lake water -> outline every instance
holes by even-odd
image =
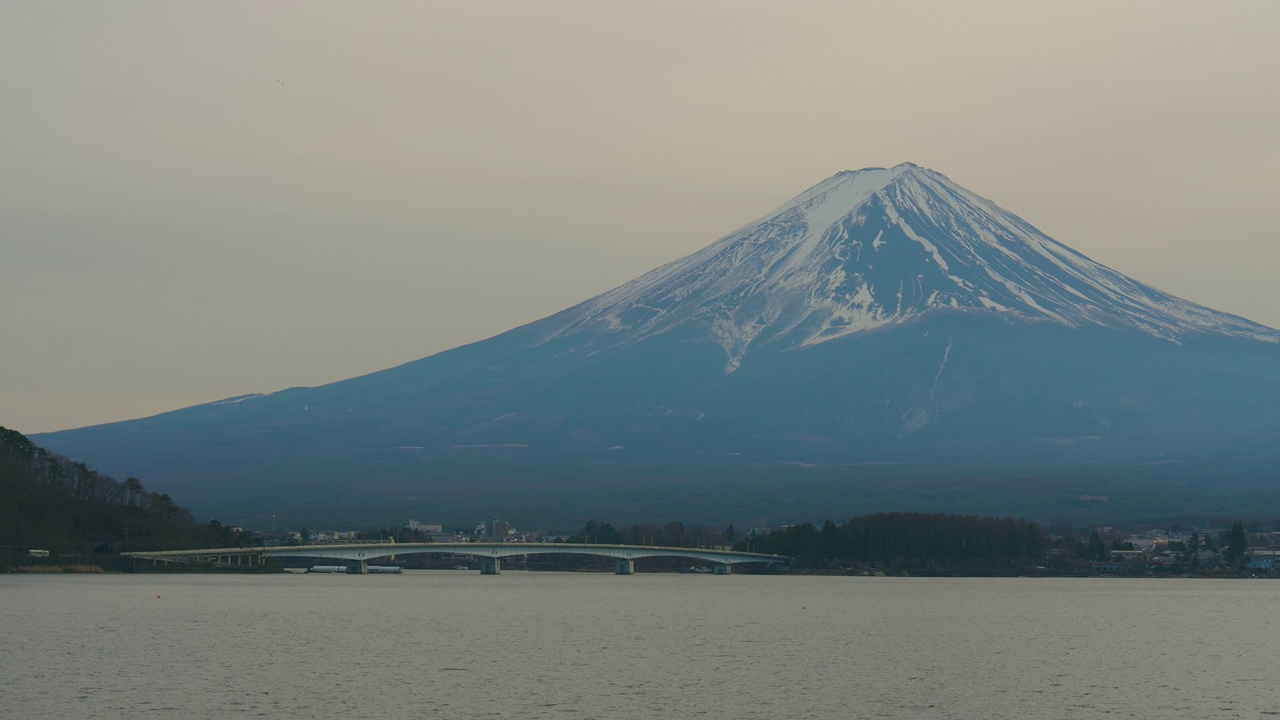
[[[505,572],[498,577],[458,571],[423,571],[384,576],[0,575],[0,716],[16,718],[655,718],[1254,718],[1280,716],[1280,583],[1263,581],[1079,579],[938,579]]]

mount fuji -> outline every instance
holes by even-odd
[[[543,320],[399,367],[324,386],[239,397],[138,420],[35,436],[36,442],[117,475],[137,475],[204,512],[247,523],[284,509],[310,521],[410,512],[460,520],[498,512],[530,522],[572,522],[602,512],[621,518],[735,520],[903,509],[1111,518],[1280,508],[1280,331],[1162,293],[1083,256],[939,173],[909,164],[839,173],[701,250]]]

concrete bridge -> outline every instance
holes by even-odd
[[[649,546],[562,543],[495,543],[393,543],[339,544],[137,552],[122,553],[126,556],[157,562],[208,562],[229,565],[260,565],[266,558],[313,558],[340,561],[347,565],[349,573],[365,573],[369,561],[400,555],[421,554],[443,554],[472,556],[480,560],[482,574],[500,574],[502,558],[531,555],[585,555],[614,558],[616,575],[633,575],[635,559],[655,557],[675,557],[710,563],[715,574],[730,574],[732,565],[740,563],[786,563],[790,558],[783,556],[710,549]]]

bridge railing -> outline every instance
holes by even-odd
[[[661,546],[563,543],[348,543],[334,544],[137,552],[123,553],[127,556],[145,559],[176,561],[249,555],[255,557],[304,557],[354,561],[366,561],[396,555],[423,554],[447,554],[468,555],[479,558],[500,558],[525,555],[558,554],[586,555],[626,560],[660,557],[679,557],[727,565],[743,563],[786,563],[790,557],[737,551]]]

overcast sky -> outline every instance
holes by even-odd
[[[708,244],[838,171],[910,161],[937,170],[1096,260],[1176,295],[1276,327],[1280,324],[1277,176],[1280,160],[1280,4],[1276,2],[661,2],[155,2],[70,3],[16,0],[0,4],[0,424],[28,434],[138,417],[235,395],[331,382],[401,364],[541,318]]]

